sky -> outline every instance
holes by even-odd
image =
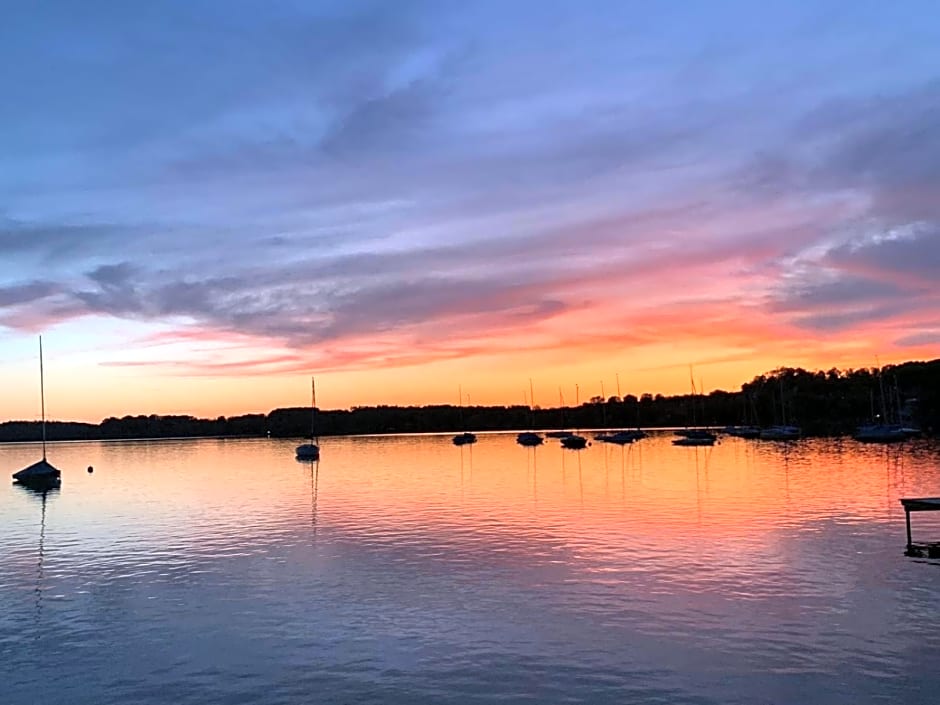
[[[36,418],[39,410],[37,336],[43,334],[49,417],[90,421],[136,413],[185,413],[214,417],[309,403],[309,377],[316,374],[320,407],[452,402],[521,404],[532,378],[536,405],[597,395],[688,392],[690,364],[699,387],[730,389],[780,365],[841,369],[940,356],[940,11],[933,2],[545,2],[351,2],[195,0],[141,4],[111,1],[28,3],[0,0],[0,387],[0,419]]]

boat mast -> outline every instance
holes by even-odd
[[[39,338],[40,375],[41,407],[42,431],[42,453],[43,461],[46,461],[46,426],[44,400],[44,380],[43,359],[41,334]]]
[[[463,400],[462,389],[462,385],[458,385],[458,409],[459,425],[461,432],[466,432],[466,429],[464,423],[463,407],[462,406]]]
[[[529,378],[529,400],[530,422],[530,426],[534,432],[534,390],[532,378]]]
[[[312,443],[315,439],[315,420],[316,408],[315,385],[315,378],[312,376],[311,381],[312,396],[311,411],[311,431],[310,435]]]
[[[578,422],[581,417],[580,410],[579,384],[575,383],[575,390],[576,402],[575,411],[576,417],[574,421],[575,425],[575,430],[577,434],[580,430]]]
[[[885,390],[883,378],[883,370],[879,367],[879,384],[881,400],[881,404],[882,418],[881,423],[885,425],[889,423],[887,406],[885,396]]]

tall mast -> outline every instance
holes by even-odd
[[[881,401],[882,424],[887,424],[889,423],[887,406],[885,396],[885,390],[883,378],[883,371],[880,367],[878,372]]]
[[[575,387],[576,395],[576,399],[575,414],[579,414],[580,401],[579,400],[579,386],[576,382]],[[580,429],[575,429],[578,430]]]
[[[530,426],[534,427],[534,390],[532,378],[529,378],[529,400],[530,422]]]
[[[41,401],[42,435],[42,450],[43,460],[46,461],[46,425],[44,399],[44,380],[43,359],[41,334],[39,338],[40,375]]]
[[[458,385],[458,405],[459,425],[462,432],[466,430],[464,426],[463,414],[462,407],[463,400],[462,389],[462,385]]]
[[[311,440],[313,441],[315,438],[315,420],[316,408],[315,385],[315,379],[313,376],[311,379],[312,400],[311,407]]]

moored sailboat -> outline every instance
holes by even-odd
[[[459,446],[476,443],[477,439],[476,435],[470,432],[465,431],[451,438],[454,445]],[[459,418],[461,427],[464,427],[463,413],[462,400],[463,402],[462,387],[458,386],[459,406]]]
[[[560,442],[563,447],[567,449],[578,450],[584,449],[588,443],[587,438],[584,437],[576,433],[569,433],[561,438]],[[579,407],[579,387],[576,383],[575,387],[576,391],[576,409]]]
[[[781,424],[775,425],[762,429],[759,436],[760,440],[781,441],[792,441],[801,440],[802,432],[800,427],[787,423],[786,402],[784,392],[783,379],[781,376],[780,381]]]
[[[688,427],[674,431],[677,438],[672,441],[672,444],[676,446],[713,446],[717,439],[717,435],[706,429],[694,428]],[[689,366],[691,391],[690,412],[691,421],[694,427],[695,421],[695,403],[697,392],[691,365]]]
[[[295,450],[297,460],[310,461],[318,460],[320,456],[320,450],[315,428],[316,414],[315,378],[311,377],[311,390],[312,394],[311,407],[311,419],[310,442],[297,446]]]
[[[42,445],[42,459],[12,475],[14,481],[20,484],[41,488],[55,487],[61,484],[61,471],[48,462],[46,455],[46,426],[44,396],[44,375],[43,364],[42,341],[40,335],[39,342],[40,377],[41,413]]]
[[[543,444],[543,437],[533,431],[526,431],[518,434],[515,441],[520,445],[528,447],[535,447]],[[531,377],[529,383],[530,388],[527,403],[529,410],[529,423],[530,429],[534,427],[533,407],[534,405],[534,390]]]

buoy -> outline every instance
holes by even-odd
[[[89,473],[93,473],[93,466],[89,465],[87,468],[87,472]]]

